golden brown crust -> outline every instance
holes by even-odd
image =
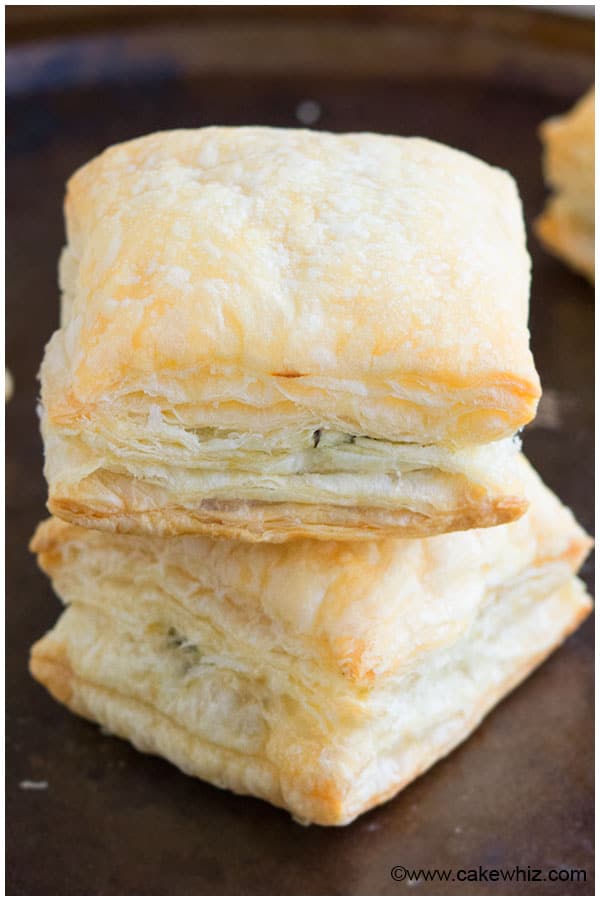
[[[62,323],[48,344],[42,366],[42,421],[51,511],[105,528],[165,534],[190,532],[277,541],[304,535],[351,540],[361,531],[410,537],[510,521],[524,509],[524,499],[500,470],[513,434],[534,416],[541,389],[530,351],[527,326],[529,267],[519,198],[511,176],[458,151],[422,139],[255,128],[211,128],[151,135],[110,149],[76,173],[69,183],[66,204],[68,242],[61,261]],[[494,445],[493,460],[476,454]]]
[[[241,372],[297,383],[316,375],[338,379],[401,380],[404,396],[436,383],[448,396],[458,384],[495,391],[504,382],[509,395],[525,395],[509,433],[521,425],[539,385],[529,350],[526,326],[529,268],[518,196],[511,176],[459,151],[422,139],[262,128],[210,128],[159,133],[112,147],[77,172],[69,182],[65,207],[69,245],[61,276],[66,297],[62,324],[78,334],[72,382],[74,397],[92,403],[133,376],[174,374],[200,367],[216,372],[238,366]]]
[[[514,521],[525,513],[528,503],[523,498],[507,496],[465,508],[428,516],[403,509],[393,511],[376,508],[355,508],[323,504],[317,505],[216,502],[205,503],[194,510],[181,507],[168,507],[156,510],[129,510],[105,513],[67,499],[51,498],[48,503],[49,511],[64,520],[83,527],[121,533],[144,534],[163,537],[190,534],[255,542],[279,542],[304,538],[324,540],[370,540],[383,537],[422,538],[444,533],[496,526]]]

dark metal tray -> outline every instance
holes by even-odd
[[[8,30],[7,207],[7,362],[15,377],[16,393],[7,408],[7,889],[10,894],[456,894],[586,894],[592,892],[592,697],[593,635],[590,621],[545,665],[494,712],[470,740],[394,800],[343,829],[303,828],[265,803],[232,795],[187,778],[163,761],[143,755],[62,709],[27,675],[28,646],[56,620],[60,606],[27,550],[28,538],[46,510],[41,446],[36,418],[37,372],[45,343],[58,321],[56,265],[63,238],[61,206],[65,179],[79,165],[111,143],[159,129],[220,123],[295,126],[298,103],[313,98],[322,109],[316,128],[424,135],[460,147],[510,170],[518,179],[529,225],[545,200],[536,127],[546,116],[566,109],[593,79],[593,24],[516,7],[256,8],[252,11],[233,8],[60,7],[48,22],[28,8],[14,7]],[[530,234],[534,266],[531,321],[534,352],[547,394],[537,424],[525,432],[525,447],[534,464],[589,530],[593,511],[593,289],[543,252]],[[394,867],[561,867],[586,869],[586,882],[394,882],[389,872]],[[26,789],[27,780],[47,783],[46,789]]]

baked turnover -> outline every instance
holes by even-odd
[[[512,435],[533,417],[540,390],[527,339],[529,269],[519,197],[510,175],[458,151],[422,139],[255,128],[208,128],[156,134],[112,148],[73,175],[65,201],[68,243],[61,260],[62,324],[48,345],[42,368],[42,417],[50,511],[64,519],[91,528],[166,536],[187,532],[274,542],[294,537],[353,539],[389,534],[416,537],[507,522],[522,514],[527,502],[515,476],[517,451]]]
[[[194,536],[156,538],[91,531],[53,518],[40,525],[31,545],[67,607],[55,628],[32,648],[31,672],[56,698],[81,715],[95,720],[144,751],[161,754],[186,772],[237,792],[255,795],[285,808],[303,822],[344,825],[369,808],[388,799],[466,737],[494,704],[529,673],[590,611],[590,600],[574,574],[589,549],[589,540],[568,512],[521,459],[518,464],[532,504],[521,520],[501,527],[422,539],[340,543],[309,540],[259,545]]]
[[[592,87],[568,114],[547,120],[540,129],[544,147],[544,169],[546,181],[556,193],[549,201],[543,214],[536,223],[537,233],[549,250],[593,282],[595,277],[595,93]]]

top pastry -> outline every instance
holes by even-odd
[[[198,532],[275,541],[297,536],[354,538],[378,532],[415,536],[509,521],[522,513],[527,503],[513,474],[513,434],[533,417],[540,391],[527,337],[529,266],[519,197],[510,175],[456,150],[422,139],[255,128],[208,128],[155,134],[111,148],[76,173],[69,183],[66,204],[68,243],[61,260],[62,324],[48,345],[42,369],[42,402],[51,510],[61,517],[98,528],[163,534]]]

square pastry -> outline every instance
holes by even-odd
[[[31,545],[67,608],[54,628],[32,648],[31,672],[62,703],[145,751],[162,755],[186,772],[237,792],[257,796],[289,810],[298,821],[340,826],[389,798],[464,739],[492,706],[556,647],[590,611],[590,601],[575,574],[591,543],[570,514],[522,460],[518,461],[532,504],[521,520],[500,527],[421,539],[339,543],[309,540],[263,545],[193,536],[155,538],[90,531],[54,518],[40,525]]]
[[[595,278],[595,94],[593,86],[569,113],[549,119],[541,126],[541,135],[544,145],[544,172],[547,183],[555,192],[548,202],[543,214],[535,223],[538,235],[551,251],[593,282]]]
[[[523,514],[527,501],[517,477],[515,432],[534,416],[540,388],[530,351],[527,325],[529,266],[519,197],[510,175],[456,150],[422,139],[255,128],[211,128],[157,134],[111,148],[76,173],[69,183],[66,204],[68,243],[61,259],[62,325],[49,342],[42,368],[42,417],[50,511],[76,524],[104,530],[168,536],[187,532],[271,542],[296,537],[351,539],[390,535],[416,537],[507,522]]]

